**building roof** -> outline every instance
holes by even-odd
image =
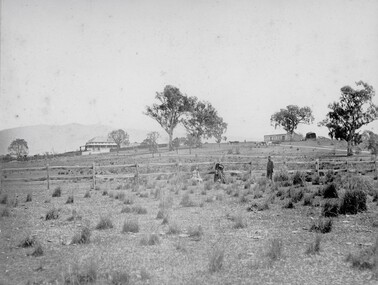
[[[111,139],[107,137],[97,136],[99,137],[95,137],[91,139],[87,142],[87,144],[90,143],[108,143],[115,144],[115,142]]]

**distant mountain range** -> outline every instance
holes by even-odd
[[[107,136],[109,132],[117,128],[103,125],[92,125],[69,124],[60,126],[50,125],[41,125],[13,128],[0,131],[0,155],[8,154],[8,147],[14,139],[20,138],[25,140],[28,144],[30,155],[41,154],[46,152],[61,153],[71,151],[79,150],[80,146],[84,146],[86,142],[95,137],[100,136]],[[130,142],[142,142],[150,131],[133,129],[123,129],[129,134]],[[160,132],[160,142],[164,142],[169,141],[165,132]]]

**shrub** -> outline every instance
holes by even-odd
[[[221,270],[223,266],[224,254],[224,250],[218,247],[216,247],[212,249],[212,251],[209,256],[209,271],[212,273],[217,272]]]
[[[26,198],[26,202],[31,202],[32,200],[32,195],[29,193],[28,193]]]
[[[111,219],[108,217],[101,217],[100,220],[96,226],[97,231],[98,230],[102,230],[106,229],[113,228],[113,225]]]
[[[72,239],[71,244],[86,244],[90,243],[90,241],[91,231],[89,227],[86,226],[82,228],[80,233],[75,234]]]
[[[293,176],[292,179],[293,186],[294,185],[298,185],[303,186],[304,184],[304,176],[302,172],[298,171],[296,171]]]
[[[172,234],[172,235],[176,234],[180,234],[181,232],[181,230],[177,223],[174,222],[170,224],[168,229],[167,234]]]
[[[328,170],[324,178],[324,182],[326,183],[330,183],[333,182],[334,178],[334,174],[333,170]]]
[[[340,213],[343,214],[351,214],[353,215],[367,210],[366,199],[367,201],[367,196],[365,192],[361,190],[357,189],[350,189],[346,191],[344,195],[341,199],[340,208]]]
[[[283,250],[283,243],[280,239],[276,238],[274,238],[269,242],[268,247],[266,252],[266,256],[271,260],[269,261],[275,261],[281,258]]]
[[[135,233],[139,232],[139,225],[137,221],[135,220],[125,220],[123,225],[122,232],[125,233],[132,232],[130,233]]]
[[[89,190],[87,190],[84,196],[84,198],[90,198],[91,196]]]
[[[338,198],[338,195],[335,182],[330,184],[326,185],[323,190],[323,198],[327,199],[330,198]]]
[[[61,195],[62,191],[60,186],[59,186],[55,188],[53,193],[52,196],[53,197],[61,197]]]
[[[151,245],[155,245],[160,244],[160,240],[158,236],[158,235],[153,233],[153,234],[144,235],[141,240],[140,243],[140,244],[144,246]]]
[[[42,256],[44,252],[43,251],[42,245],[38,242],[37,242],[34,247],[34,251],[31,254],[31,256],[36,257]]]
[[[59,217],[59,210],[55,208],[50,209],[46,214],[45,219],[46,220],[58,219]]]
[[[310,228],[310,231],[313,231],[319,233],[326,233],[331,232],[332,228],[332,219],[330,218],[319,218],[317,221],[313,221],[313,223]]]
[[[308,255],[312,254],[311,255],[319,253],[320,249],[321,236],[320,235],[316,235],[315,240],[311,243],[308,246],[305,253]]]
[[[67,204],[69,204],[74,202],[74,197],[75,196],[72,195],[68,196],[66,203]]]
[[[31,234],[27,234],[26,237],[21,240],[18,246],[21,247],[25,248],[27,247],[31,247],[37,244],[37,241],[34,235],[33,237]]]
[[[131,208],[132,212],[136,213],[137,214],[147,214],[147,209],[139,205],[135,206],[134,206]]]
[[[199,241],[203,235],[203,230],[201,226],[200,225],[197,227],[189,227],[189,229],[187,230],[189,237],[196,241]]]
[[[195,204],[190,198],[189,194],[186,193],[182,198],[181,202],[180,203],[181,206],[186,207],[191,207],[195,206]]]
[[[346,259],[346,262],[350,262],[352,265],[352,267],[362,270],[369,269],[369,270],[373,270],[374,268],[375,274],[377,273],[378,261],[378,239],[377,237],[375,244],[372,246],[368,248],[363,250],[356,254],[349,254]]]
[[[8,207],[3,208],[0,212],[0,216],[3,217],[10,217],[10,212]]]
[[[329,199],[325,201],[323,205],[322,214],[325,217],[337,217],[339,213],[339,203],[338,199]]]

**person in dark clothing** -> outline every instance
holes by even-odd
[[[267,178],[271,180],[272,180],[273,170],[274,168],[273,161],[272,161],[270,156],[268,156],[267,171]]]
[[[224,166],[222,164],[218,163],[215,164],[215,165],[214,182],[218,182],[218,181],[224,184],[225,182],[226,184],[225,180],[224,171],[223,173]]]

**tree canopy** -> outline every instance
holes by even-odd
[[[318,124],[321,126],[326,126],[329,131],[329,135],[332,139],[345,140],[347,143],[347,155],[353,155],[352,146],[361,142],[361,135],[358,131],[361,127],[377,119],[378,115],[378,107],[371,102],[375,94],[373,87],[362,81],[356,82],[356,83],[357,86],[362,86],[362,89],[354,89],[349,86],[345,86],[341,88],[341,94],[339,102],[333,102],[327,107],[332,110],[328,112],[325,119]]]
[[[128,145],[129,143],[129,136],[124,130],[120,129],[116,130],[114,130],[108,134],[109,139],[111,139],[116,143],[117,147],[117,152],[118,152],[122,144]]]
[[[180,118],[187,112],[190,110],[190,102],[187,96],[182,94],[180,90],[176,87],[170,85],[166,85],[163,92],[157,92],[155,97],[158,101],[158,103],[155,103],[151,106],[146,106],[146,110],[145,114],[158,122],[164,130],[168,133],[169,137],[169,150],[173,150],[173,146],[172,142],[174,130],[180,122]]]
[[[215,108],[208,102],[204,101],[200,101],[195,97],[191,97],[190,100],[191,109],[182,120],[183,125],[187,131],[187,133],[194,137],[196,142],[198,146],[201,145],[201,140],[210,138],[217,135],[221,132],[221,136],[227,129],[227,124],[223,122],[223,118],[219,117],[217,112]]]
[[[12,141],[8,148],[9,153],[12,155],[14,155],[18,158],[19,158],[28,154],[28,150],[29,151],[27,142],[23,139],[16,139]]]
[[[142,145],[147,145],[149,149],[150,152],[151,150],[153,157],[155,152],[156,153],[158,150],[158,145],[157,141],[159,137],[160,136],[158,132],[151,132],[147,134],[147,138],[142,142]]]
[[[312,114],[312,110],[306,106],[301,108],[295,105],[287,105],[286,109],[282,109],[278,112],[274,113],[271,117],[271,124],[276,128],[279,126],[283,128],[286,132],[292,135],[297,127],[301,123],[306,124],[310,124],[313,122],[314,118]]]

